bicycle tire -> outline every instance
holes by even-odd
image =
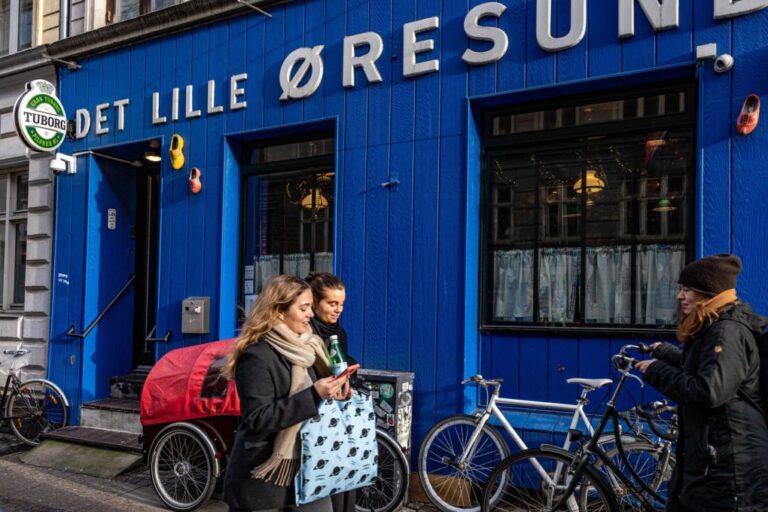
[[[560,499],[571,478],[568,469],[574,464],[575,458],[570,452],[543,450],[537,448],[522,451],[508,457],[492,472],[484,489],[481,510],[485,512],[533,511],[550,510]],[[610,485],[600,473],[592,466],[588,464],[583,472],[571,498],[565,502],[565,506],[558,509],[570,512],[619,512],[619,507]],[[534,458],[552,482],[547,481],[534,465]]]
[[[392,512],[400,507],[407,496],[410,470],[407,459],[398,444],[388,435],[378,430],[376,436],[378,452],[378,465],[377,476],[371,485],[358,489],[355,498],[355,511],[360,512]]]
[[[662,448],[648,441],[638,440],[628,443],[622,443],[627,458],[636,473],[653,489],[664,499],[667,495],[667,487],[676,462],[674,454],[670,454],[666,464],[662,467],[658,466]],[[639,499],[631,494],[621,482],[613,478],[611,482],[615,493],[620,499],[620,504],[623,510],[643,512],[645,509]],[[610,450],[605,454],[621,469],[625,466],[616,446]],[[648,493],[644,493],[644,497],[657,509],[662,510],[665,504],[660,502]],[[598,459],[594,465],[598,470],[605,471],[603,462]],[[625,475],[631,478],[631,474],[627,471]]]
[[[178,512],[194,510],[206,502],[212,494],[217,480],[214,469],[215,454],[211,452],[201,434],[183,426],[173,426],[164,430],[154,442],[149,455],[149,464],[151,479],[157,495],[168,508]]]
[[[23,382],[14,387],[6,403],[5,415],[8,420],[12,431],[19,440],[31,446],[36,446],[40,444],[43,434],[67,425],[68,413],[67,403],[61,392],[48,382],[44,380],[33,379]]]
[[[456,415],[444,419],[432,427],[425,437],[419,453],[418,464],[419,477],[426,495],[432,504],[444,512],[479,512],[483,487],[492,470],[509,455],[509,448],[501,434],[488,424],[484,426],[477,443],[477,447],[469,460],[460,468],[450,462],[450,458],[454,459],[462,453],[471,435],[477,426],[478,418],[466,415]]]

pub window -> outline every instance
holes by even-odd
[[[28,175],[24,172],[11,172],[0,175],[0,267],[4,271],[0,277],[0,289],[2,293],[2,310],[9,310],[24,307],[27,230],[28,192]]]
[[[537,109],[488,113],[485,122],[483,181],[483,317],[485,326],[667,328],[674,326],[677,312],[677,275],[693,253],[692,198],[694,167],[694,125],[691,88],[679,86],[616,97],[603,96],[598,100],[573,101]]]
[[[245,150],[247,162],[242,184],[242,228],[241,244],[242,252],[240,303],[245,313],[268,281],[277,274],[289,274],[304,278],[311,272],[333,271],[334,214],[335,202],[334,138],[325,136],[317,136],[308,140],[279,142],[256,145]]]

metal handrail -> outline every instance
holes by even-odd
[[[168,343],[172,336],[172,330],[168,329],[163,337],[158,338],[152,337],[155,333],[157,328],[156,324],[151,331],[147,336],[144,341],[147,342],[159,342]]]
[[[75,331],[75,327],[73,324],[65,333],[66,336],[81,338],[81,339],[85,338],[105,315],[108,311],[119,299],[126,291],[136,278],[136,274],[130,274],[127,282],[104,309],[102,311],[91,323],[83,333],[79,334]]]

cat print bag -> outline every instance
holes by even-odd
[[[361,393],[357,393],[348,401],[323,400],[318,408],[318,415],[306,421],[300,430],[301,454],[301,466],[295,480],[296,504],[301,505],[312,502],[330,495],[370,485],[376,479],[378,468],[377,463],[378,457],[375,426],[375,417],[371,396]]]

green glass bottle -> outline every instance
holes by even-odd
[[[348,365],[346,361],[346,358],[340,345],[339,340],[337,335],[331,335],[329,338],[329,360],[331,368],[331,372],[336,376],[342,373],[346,369]]]

